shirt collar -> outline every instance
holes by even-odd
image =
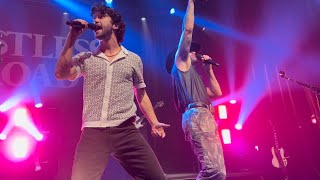
[[[115,60],[126,57],[127,55],[128,57],[129,51],[123,46],[121,46],[121,51],[115,56]],[[94,55],[108,60],[108,57],[101,51],[99,47],[96,48],[96,49],[92,51],[93,56]]]

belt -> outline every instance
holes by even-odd
[[[201,107],[206,108],[210,110],[211,110],[211,105],[208,105],[202,102],[196,102],[188,104],[185,110],[187,110],[193,108]]]

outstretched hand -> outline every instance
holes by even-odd
[[[169,127],[171,126],[168,124],[163,123],[159,122],[155,124],[152,127],[151,133],[154,137],[155,136],[163,138],[166,136],[164,129],[164,128]]]

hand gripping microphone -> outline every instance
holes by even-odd
[[[213,65],[217,67],[221,66],[220,65],[220,64],[214,61],[210,58],[211,59],[204,60],[204,63],[208,63]],[[198,59],[202,59],[203,55],[198,53],[196,53],[196,58]]]

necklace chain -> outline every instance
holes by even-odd
[[[120,53],[122,49],[120,47],[120,49],[116,54],[112,55],[105,55],[108,57],[112,57],[118,55]]]

